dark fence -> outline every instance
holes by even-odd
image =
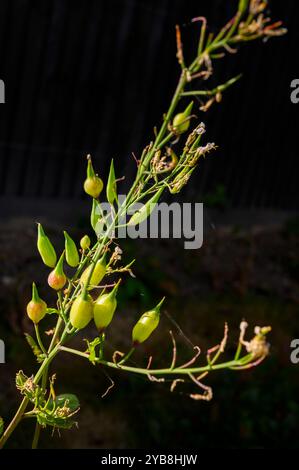
[[[92,153],[101,174],[106,178],[110,157],[115,158],[119,176],[125,174],[128,182],[133,175],[134,165],[131,150],[138,154],[151,138],[154,125],[158,123],[171,96],[179,72],[175,56],[174,24],[181,23],[187,55],[192,52],[188,44],[194,45],[198,26],[189,22],[192,17],[206,14],[210,24],[216,26],[225,23],[237,2],[225,2],[218,0],[162,0],[158,1],[114,0],[66,1],[2,0],[0,4],[0,78],[4,80],[6,89],[6,103],[0,106],[0,196],[3,204],[12,197],[26,198],[71,198],[75,201],[82,197],[82,180],[85,170],[85,154]],[[228,198],[234,207],[294,209],[298,206],[297,175],[295,169],[298,158],[295,145],[298,118],[289,119],[296,106],[290,103],[290,83],[299,70],[297,50],[298,35],[296,2],[272,2],[274,16],[285,21],[289,29],[288,36],[272,40],[264,44],[246,46],[239,54],[228,57],[217,71],[218,83],[244,71],[244,78],[224,95],[223,102],[199,118],[207,122],[207,139],[220,145],[217,153],[202,162],[201,168],[195,175],[187,195],[199,199],[221,184],[226,188]]]

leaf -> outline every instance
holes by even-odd
[[[25,337],[28,343],[32,350],[34,355],[36,356],[38,362],[42,362],[45,356],[33,338],[27,333],[25,333]]]
[[[0,438],[3,433],[4,429],[4,422],[1,416],[0,419]]]
[[[49,400],[46,407],[43,407],[36,410],[36,414],[37,420],[40,425],[44,427],[49,426],[65,429],[69,429],[77,423],[72,417],[80,410],[80,405],[79,400],[76,395],[67,393],[59,395],[54,399]]]
[[[42,427],[51,426],[54,428],[66,429],[70,429],[75,425],[78,423],[70,417],[64,417],[56,416],[49,414],[44,411],[39,411],[36,415],[37,421]]]
[[[93,365],[95,365],[95,361],[97,357],[96,352],[96,346],[97,346],[101,343],[101,339],[102,338],[98,337],[91,342],[90,343],[87,339],[86,341],[88,349],[89,357],[89,361],[92,362]]]
[[[67,393],[65,394],[61,394],[57,396],[56,397],[55,402],[57,406],[61,407],[66,406],[73,412],[79,409],[80,405],[78,397],[74,394]]]
[[[56,313],[54,314],[59,314],[59,310],[58,310],[54,308],[47,308],[46,313],[48,314],[52,314]]]

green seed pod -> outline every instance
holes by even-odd
[[[66,231],[64,231],[65,243],[65,250],[66,260],[69,265],[69,266],[74,267],[78,266],[79,262],[79,256],[77,248],[75,243],[71,237],[70,237]]]
[[[91,243],[90,239],[88,235],[86,235],[82,237],[80,241],[80,245],[83,251],[87,250],[90,246],[90,242]]]
[[[100,260],[98,260],[95,266],[92,274],[89,283],[90,286],[96,286],[100,283],[104,276],[105,276],[107,267],[106,264],[106,254],[104,254]],[[90,273],[93,267],[93,264],[90,264],[84,271],[81,276],[80,280],[83,285],[87,283]]]
[[[132,337],[133,345],[135,346],[145,341],[152,333],[157,327],[159,323],[160,319],[160,309],[163,302],[165,298],[163,298],[155,308],[143,314],[135,325],[132,331]]]
[[[116,178],[115,176],[114,163],[112,158],[111,160],[110,169],[108,179],[106,190],[107,199],[110,204],[113,204],[114,200],[118,199],[117,198]]]
[[[48,283],[50,287],[57,291],[62,289],[66,283],[67,279],[65,273],[64,275],[63,266],[64,256],[64,252],[63,252],[54,270],[49,274],[48,279]]]
[[[93,315],[93,302],[90,296],[83,297],[81,294],[80,296],[76,298],[72,305],[70,312],[70,321],[73,327],[78,329],[82,329],[86,327],[91,320]]]
[[[35,324],[37,324],[43,319],[46,314],[47,309],[47,305],[39,296],[35,283],[33,283],[32,286],[32,297],[31,301],[27,304],[27,308],[26,308],[28,316]]]
[[[94,198],[98,198],[103,188],[103,181],[97,176],[96,176],[92,178],[87,178],[84,183],[84,189],[87,194]]]
[[[248,7],[249,1],[250,0],[239,0],[238,12],[242,15],[243,14],[244,14]]]
[[[143,207],[134,213],[128,222],[127,226],[134,226],[141,223],[149,217],[153,211],[164,189],[162,186],[156,194],[143,205]]]
[[[92,203],[92,208],[90,216],[90,222],[93,229],[96,233],[96,228],[97,224],[101,218],[102,216],[102,212],[100,202],[93,198]]]
[[[84,191],[89,195],[94,198],[98,198],[103,188],[103,182],[95,173],[92,164],[90,156],[88,156],[87,173],[87,177],[84,183]]]
[[[43,261],[45,265],[46,265],[53,268],[56,264],[57,258],[55,250],[52,244],[49,239],[46,235],[41,224],[39,222],[38,225],[38,232],[37,247]]]
[[[187,131],[190,125],[190,121],[189,117],[190,117],[193,105],[192,101],[187,107],[184,112],[178,114],[174,117],[172,126],[174,130],[177,134],[181,134]]]
[[[111,292],[106,294],[100,295],[97,299],[94,304],[94,319],[97,329],[101,332],[109,325],[112,320],[115,311],[117,306],[116,296],[120,281],[120,279]]]

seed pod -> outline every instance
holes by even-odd
[[[249,0],[239,0],[238,12],[242,15],[243,14],[244,14],[248,6],[249,2]]]
[[[87,250],[90,246],[90,242],[91,243],[90,239],[88,235],[86,235],[82,237],[80,241],[80,245],[83,251]]]
[[[106,294],[100,295],[97,299],[94,304],[94,309],[93,311],[94,315],[94,319],[97,329],[101,332],[109,325],[112,320],[115,311],[117,306],[116,296],[120,280],[116,284],[111,292]]]
[[[37,247],[43,261],[46,266],[54,268],[53,267],[55,266],[57,259],[56,253],[54,248],[48,237],[46,235],[41,224],[39,222],[38,225],[38,232]]]
[[[95,199],[93,199],[92,204],[92,208],[90,216],[90,222],[93,229],[96,233],[96,228],[97,224],[102,216],[101,206],[99,202]]]
[[[70,267],[76,267],[79,263],[79,256],[77,248],[75,243],[71,237],[70,237],[66,231],[64,231],[65,243],[65,250],[66,260]]]
[[[111,160],[110,169],[108,179],[106,190],[106,194],[108,202],[112,205],[117,198],[116,177],[115,176],[114,163],[112,158]]]
[[[103,182],[95,173],[92,164],[90,156],[88,156],[87,173],[87,177],[84,183],[84,191],[89,195],[94,198],[98,198],[103,188]]]
[[[107,267],[106,266],[106,254],[104,254],[100,260],[98,260],[93,270],[89,284],[91,286],[96,286],[100,283],[104,276],[105,276]],[[87,283],[90,273],[93,267],[93,264],[90,264],[84,271],[81,276],[80,280],[83,285]],[[88,287],[91,288],[93,287]]]
[[[90,295],[86,296],[81,295],[75,299],[72,305],[70,312],[70,321],[73,327],[78,329],[82,329],[86,327],[91,320],[93,315],[93,303]]]
[[[62,289],[66,283],[67,279],[65,274],[64,273],[63,268],[64,252],[63,252],[54,270],[49,274],[48,279],[48,283],[50,287],[58,291]]]
[[[153,211],[165,187],[161,187],[156,194],[143,205],[143,207],[134,213],[128,222],[127,226],[134,226],[141,223],[149,217]]]
[[[27,308],[26,308],[28,316],[35,324],[37,324],[43,319],[46,314],[47,309],[47,305],[39,296],[35,283],[33,283],[32,286],[32,297],[31,301],[27,304]]]
[[[189,119],[192,109],[193,105],[192,101],[187,107],[184,112],[178,114],[174,117],[172,126],[174,130],[177,134],[181,134],[187,131],[190,125],[190,119]]]
[[[164,301],[165,297],[164,297],[155,308],[143,314],[135,325],[132,331],[132,337],[133,345],[136,346],[146,340],[158,326],[160,318],[160,310],[161,306]]]

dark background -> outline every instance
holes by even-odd
[[[0,107],[0,186],[1,208],[6,213],[7,203],[22,198],[26,213],[26,198],[74,199],[82,198],[82,175],[85,168],[85,154],[92,153],[102,176],[106,177],[110,158],[115,157],[119,175],[125,174],[129,182],[134,168],[131,152],[138,154],[151,138],[153,127],[158,124],[173,92],[179,71],[176,59],[174,24],[181,23],[187,58],[194,52],[199,24],[191,24],[189,20],[199,14],[206,15],[213,31],[232,15],[236,2],[164,0],[158,2],[129,0],[93,1],[4,1],[0,4],[0,76],[6,84],[6,105]],[[207,140],[216,142],[219,147],[218,153],[204,162],[190,189],[198,199],[221,184],[225,187],[233,207],[291,209],[298,207],[297,174],[294,170],[297,162],[295,141],[297,121],[290,118],[295,106],[290,101],[290,81],[297,76],[298,55],[296,49],[298,30],[295,1],[288,1],[272,3],[273,18],[283,20],[289,29],[287,36],[261,44],[246,45],[240,54],[233,55],[222,61],[217,76],[205,87],[216,85],[240,73],[244,74],[243,79],[225,94],[222,104],[205,115],[199,114],[199,119],[204,119],[208,124]]]
[[[126,350],[129,346],[130,328],[137,315],[163,295],[167,295],[167,310],[192,341],[204,350],[220,341],[224,320],[231,324],[231,338],[227,357],[234,353],[240,320],[245,317],[250,323],[249,337],[255,324],[271,324],[273,328],[271,356],[263,366],[245,373],[221,372],[206,381],[215,389],[212,403],[193,402],[179,392],[171,395],[166,387],[125,375],[111,374],[117,385],[106,399],[99,398],[109,382],[101,371],[72,358],[57,362],[57,392],[77,392],[81,402],[79,429],[52,438],[49,430],[42,435],[41,447],[220,447],[247,448],[298,447],[299,397],[298,367],[289,363],[290,340],[298,337],[298,308],[299,250],[297,137],[299,107],[290,102],[290,82],[299,75],[298,36],[298,1],[271,2],[273,20],[282,19],[289,31],[286,36],[242,47],[239,53],[223,60],[206,88],[211,88],[240,73],[244,74],[242,79],[225,93],[222,101],[205,114],[198,112],[199,118],[207,123],[206,141],[214,141],[220,149],[203,161],[181,198],[188,201],[205,201],[208,232],[202,249],[192,252],[183,249],[182,244],[173,240],[123,244],[126,259],[137,258],[136,279],[128,278],[120,293],[119,310],[107,348],[109,354],[116,348]],[[35,279],[49,304],[54,299],[44,286],[47,272],[41,264],[35,248],[35,220],[42,220],[56,247],[62,247],[61,230],[67,227],[77,241],[88,229],[89,203],[82,190],[87,153],[91,153],[100,175],[106,180],[111,157],[115,158],[118,176],[126,175],[122,190],[126,189],[133,177],[135,165],[131,152],[138,154],[151,139],[153,127],[159,123],[176,85],[179,71],[176,59],[174,25],[181,24],[186,56],[192,56],[198,33],[198,24],[191,24],[190,18],[205,14],[212,30],[225,23],[233,13],[237,1],[203,0],[162,0],[158,2],[129,0],[67,1],[2,0],[0,4],[0,77],[6,85],[6,103],[0,106],[0,335],[6,341],[7,363],[0,367],[0,414],[8,421],[19,400],[13,382],[15,371],[22,369],[29,374],[35,367],[29,349],[24,348],[23,332],[32,329],[23,314],[30,295],[30,283]],[[167,330],[176,328],[165,315],[160,330],[135,360],[140,363],[145,355],[153,354],[157,364],[171,354]],[[33,423],[25,422],[8,445],[15,448],[29,445]],[[180,340],[182,358],[191,356],[190,343]],[[91,326],[85,336],[97,334]]]

